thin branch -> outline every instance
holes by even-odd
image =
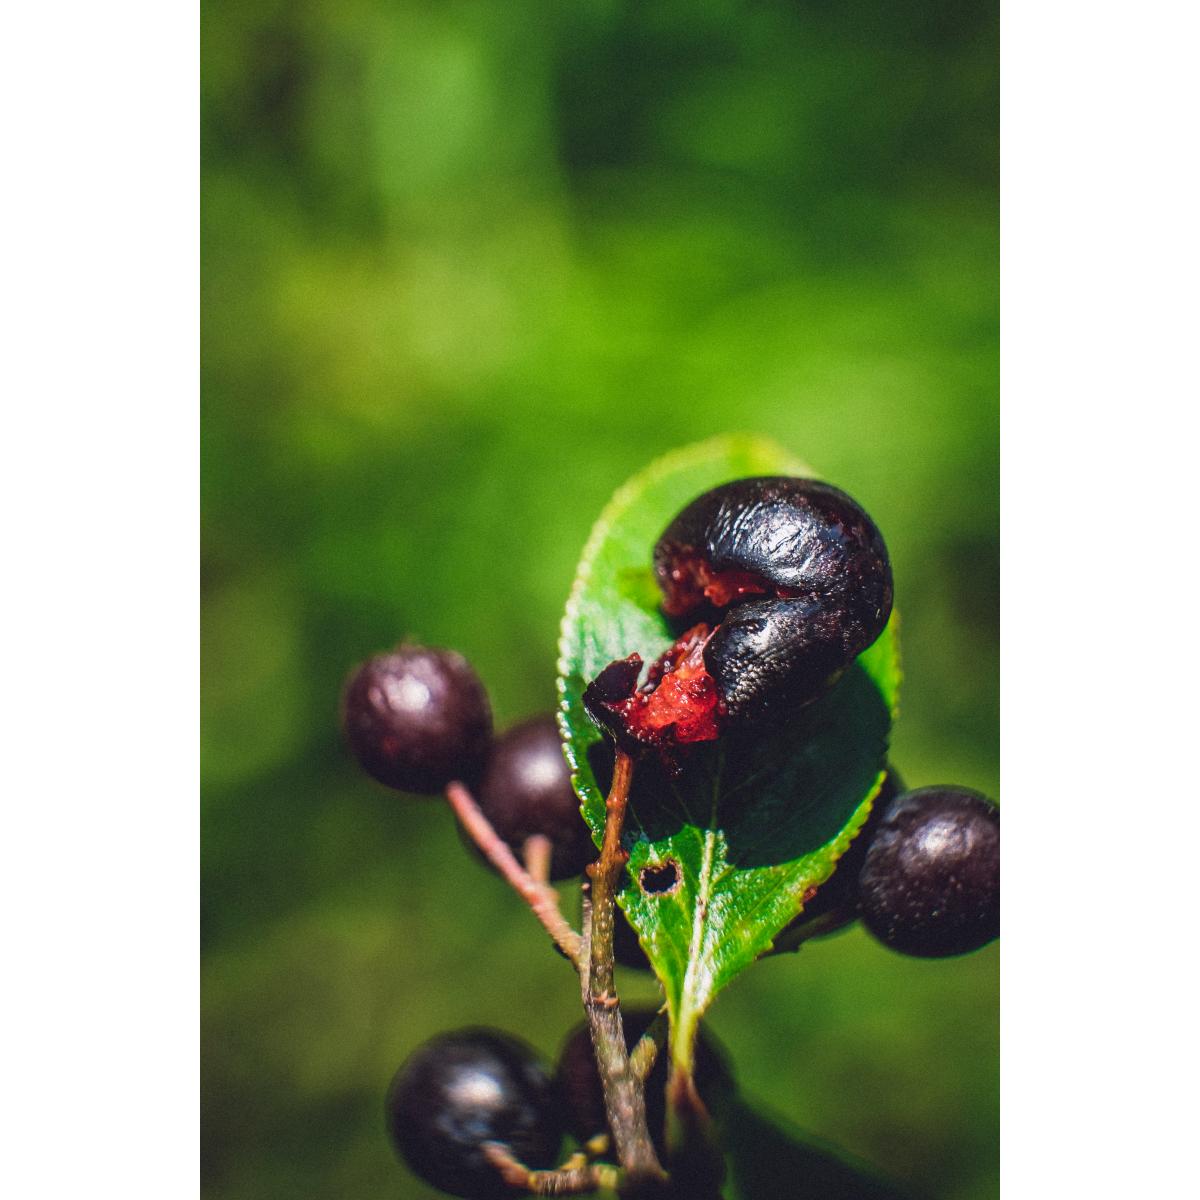
[[[692,1075],[676,1063],[672,1063],[667,1089],[668,1143],[671,1147],[672,1183],[692,1200],[720,1200],[720,1186],[725,1171],[724,1158],[714,1139],[711,1118],[696,1089]]]
[[[627,752],[616,751],[613,780],[607,801],[603,842],[599,858],[586,869],[590,880],[590,969],[584,978],[583,996],[609,1121],[619,1161],[633,1180],[666,1178],[648,1133],[643,1086],[631,1069],[614,980],[614,898],[628,855],[620,844],[634,764]]]
[[[484,1154],[497,1169],[504,1181],[511,1186],[541,1196],[577,1195],[603,1189],[616,1190],[620,1180],[620,1170],[608,1164],[590,1164],[576,1156],[557,1170],[531,1170],[512,1157],[503,1147],[495,1143],[484,1145]]]
[[[526,870],[534,881],[540,886],[549,886],[552,851],[552,844],[548,838],[541,834],[535,834],[526,839],[522,848],[522,856]]]
[[[521,897],[577,970],[581,964],[581,936],[570,925],[559,909],[558,896],[554,889],[536,880],[518,861],[507,844],[500,837],[481,811],[466,786],[457,780],[446,785],[445,795],[461,825],[490,862]]]
[[[591,883],[585,872],[581,882],[581,925],[582,931],[580,951],[579,971],[582,994],[585,1004],[590,991],[591,959],[592,917]]]

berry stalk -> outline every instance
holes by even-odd
[[[552,1196],[590,1194],[601,1189],[616,1190],[621,1173],[615,1168],[605,1164],[592,1164],[578,1156],[583,1161],[569,1162],[554,1170],[531,1170],[517,1160],[500,1145],[493,1143],[485,1147],[484,1154],[508,1185],[538,1196]]]
[[[633,759],[619,748],[616,754],[612,785],[607,800],[603,842],[599,859],[586,869],[591,883],[586,936],[589,946],[589,964],[584,979],[584,1003],[618,1159],[633,1181],[665,1178],[648,1131],[643,1085],[630,1064],[614,978],[614,904],[617,885],[629,854],[620,845],[633,770]]]
[[[581,963],[581,937],[570,925],[559,909],[557,892],[549,885],[534,878],[516,858],[507,844],[495,831],[464,784],[454,779],[445,786],[446,798],[462,826],[489,861],[522,898],[559,947],[579,971]]]
[[[526,839],[522,849],[522,856],[526,870],[539,886],[549,886],[553,846],[544,835],[536,834]]]

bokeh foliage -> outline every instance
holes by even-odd
[[[892,757],[911,786],[950,780],[998,795],[997,18],[993,3],[578,3],[208,2],[203,5],[203,710],[204,1184],[209,1200],[429,1195],[390,1159],[378,1110],[390,1071],[423,1038],[454,1025],[492,1023],[523,1034],[550,1055],[577,1016],[571,975],[500,883],[470,860],[437,802],[404,802],[358,775],[338,744],[336,698],[348,665],[406,635],[463,650],[489,684],[500,725],[553,705],[557,621],[584,538],[614,486],[663,450],[732,427],[772,436],[858,498],[881,525],[894,557],[907,672]],[[742,1087],[802,1127],[939,1199],[982,1200],[997,1193],[997,949],[939,964],[900,959],[855,931],[755,967],[714,1005],[711,1025],[732,1054]]]

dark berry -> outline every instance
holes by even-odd
[[[568,1130],[583,1144],[598,1135],[609,1132],[602,1087],[587,1025],[580,1025],[569,1035],[560,1054],[556,1080],[564,1106]],[[694,1066],[694,1079],[701,1098],[711,1109],[732,1089],[732,1078],[722,1053],[702,1029],[697,1038]],[[667,1053],[663,1046],[644,1085],[648,1127],[660,1155],[664,1153],[666,1109]],[[622,1013],[626,1044],[631,1050],[656,1016],[655,1010],[631,1009]]]
[[[533,1170],[553,1167],[562,1138],[562,1120],[553,1085],[529,1047],[517,1040],[493,1030],[468,1029],[437,1036],[419,1048],[399,1069],[388,1091],[385,1108],[388,1132],[398,1154],[413,1172],[435,1187],[454,1196],[476,1198],[509,1197],[517,1193],[502,1180],[483,1148],[493,1142]]]
[[[585,693],[584,702],[591,716],[628,749],[644,746],[668,747],[715,739],[724,728],[784,717],[822,696],[850,662],[877,639],[890,617],[893,595],[891,568],[883,539],[868,515],[844,492],[813,480],[788,477],[760,477],[737,480],[707,492],[688,505],[668,526],[654,548],[654,567],[667,615],[693,624],[650,668],[645,683],[637,685],[642,659],[636,654],[603,670]]]
[[[478,790],[478,802],[481,810],[520,860],[525,840],[537,834],[546,837],[552,846],[550,879],[559,880],[578,875],[597,854],[590,832],[582,817],[554,716],[537,716],[511,729],[495,741],[489,753]]]
[[[342,699],[342,722],[346,741],[362,767],[378,781],[400,790],[430,794],[441,791],[451,779],[470,778],[478,768],[491,740],[492,718],[486,690],[465,658],[455,652],[404,644],[392,652],[374,656],[356,669],[347,682]]]
[[[615,962],[635,970],[652,970],[651,965],[640,943],[637,933],[619,907],[614,907],[614,932],[613,941]]]
[[[998,808],[982,794],[963,788],[940,786],[919,789],[902,795],[888,807],[870,843],[859,878],[861,912],[864,924],[880,941],[899,952],[924,957],[943,957],[977,950],[999,935],[1000,851],[1000,821]]]
[[[804,903],[803,911],[780,935],[776,945],[783,945],[812,936],[822,936],[841,930],[859,917],[859,876],[873,837],[891,803],[905,788],[896,770],[889,765],[887,774],[866,821],[846,851],[838,861],[832,874]]]

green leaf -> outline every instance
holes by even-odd
[[[768,1118],[739,1098],[724,1122],[724,1140],[729,1171],[727,1193],[731,1200],[775,1200],[790,1196],[810,1196],[828,1200],[908,1200],[905,1193],[877,1176],[870,1168],[850,1163],[843,1156],[773,1118]]]
[[[666,993],[671,1018],[673,1055],[688,1066],[696,1022],[715,994],[771,946],[776,935],[800,912],[806,893],[826,879],[866,817],[883,778],[888,738],[900,678],[895,617],[883,636],[850,667],[830,694],[773,733],[697,746],[687,754],[681,777],[672,780],[651,755],[637,762],[625,832],[629,881],[619,899]],[[657,461],[618,490],[596,524],[583,553],[562,625],[559,668],[560,722],[584,815],[599,844],[612,749],[583,709],[582,694],[588,682],[608,663],[636,651],[651,662],[673,641],[651,570],[653,544],[672,517],[696,496],[723,482],[754,474],[814,474],[776,445],[762,440],[729,435],[674,452]],[[673,876],[676,886],[656,891]]]

